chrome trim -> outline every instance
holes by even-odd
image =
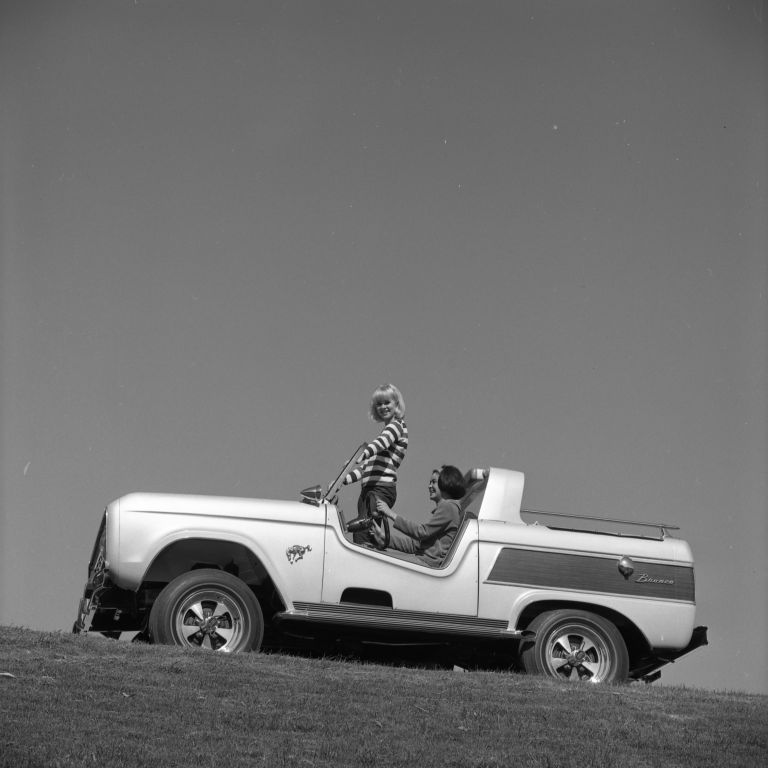
[[[277,614],[277,621],[290,620],[307,621],[328,624],[443,634],[459,634],[467,636],[493,638],[519,638],[527,637],[532,633],[518,630],[510,630],[508,620],[486,619],[473,616],[421,612],[384,607],[352,604],[334,604],[295,602],[293,610]]]
[[[651,538],[663,540],[669,536],[668,531],[679,530],[679,526],[663,522],[647,522],[623,519],[619,518],[611,518],[570,513],[563,513],[532,509],[521,509],[521,514],[525,514],[569,519],[634,526],[645,528],[656,528],[659,532],[658,536],[633,536],[639,538]],[[626,534],[617,532],[615,535],[633,537],[632,534]],[[600,530],[595,531],[584,531],[582,532],[603,533],[608,531]]]

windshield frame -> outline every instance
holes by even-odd
[[[366,447],[367,443],[362,443],[353,453],[349,459],[344,464],[336,478],[329,484],[328,488],[323,497],[323,501],[335,498],[338,494],[343,484],[343,480],[356,463],[358,457]]]

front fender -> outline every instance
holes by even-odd
[[[297,599],[304,600],[319,600],[322,578],[324,547],[324,526],[320,524],[257,520],[246,521],[230,518],[215,517],[216,527],[202,524],[199,516],[167,515],[160,513],[134,513],[130,515],[130,525],[123,514],[119,528],[118,557],[110,568],[110,575],[116,586],[136,591],[145,580],[158,559],[174,544],[195,539],[229,543],[244,547],[263,567],[286,605]],[[302,558],[289,557],[288,550],[296,551],[296,547],[303,551]]]

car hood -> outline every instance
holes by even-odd
[[[133,492],[116,499],[110,506],[117,509],[121,515],[132,512],[148,514],[154,513],[188,515],[199,515],[209,517],[228,517],[308,522],[324,516],[324,512],[313,506],[301,502],[269,499],[187,494],[144,492]]]

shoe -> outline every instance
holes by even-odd
[[[346,527],[348,532],[354,533],[369,529],[373,526],[374,518],[372,517],[363,516],[354,519],[349,522]]]

